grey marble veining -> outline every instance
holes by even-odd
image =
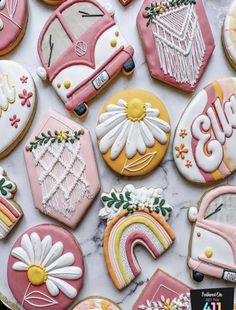
[[[141,178],[129,178],[116,175],[105,165],[97,148],[94,130],[99,113],[104,102],[112,95],[119,90],[132,87],[143,88],[153,92],[163,100],[170,114],[173,138],[175,128],[182,113],[192,96],[187,95],[152,79],[149,75],[135,23],[137,14],[143,0],[134,0],[132,4],[126,8],[122,7],[117,0],[112,0],[116,13],[116,20],[129,41],[135,48],[136,71],[131,79],[120,76],[110,86],[91,102],[89,115],[83,125],[91,130],[102,186],[102,191],[109,191],[111,186],[120,190],[126,183],[132,183],[136,186],[159,187],[163,188],[165,197],[174,208],[173,214],[169,222],[177,237],[175,244],[162,256],[155,262],[147,252],[140,248],[136,248],[136,254],[142,270],[141,274],[131,285],[121,292],[116,290],[107,273],[103,255],[103,237],[106,223],[98,218],[98,213],[101,206],[99,195],[79,226],[73,232],[80,243],[84,254],[86,270],[84,286],[79,295],[78,300],[93,295],[99,295],[107,297],[119,303],[124,310],[130,310],[141,292],[156,269],[160,268],[178,278],[190,286],[195,288],[210,287],[222,287],[232,285],[214,279],[208,278],[198,285],[191,280],[186,263],[186,258],[188,254],[188,245],[191,227],[187,220],[186,214],[189,207],[197,203],[207,188],[194,186],[186,181],[178,174],[173,161],[171,144],[166,156],[160,166],[151,174]],[[23,41],[15,51],[6,57],[24,64],[34,76],[38,92],[38,110],[32,127],[28,135],[32,132],[33,127],[38,123],[48,107],[52,108],[70,117],[51,87],[43,84],[36,74],[36,68],[40,65],[36,50],[37,38],[42,26],[52,12],[52,8],[47,7],[37,0],[30,0],[30,15],[28,27]],[[10,298],[13,299],[7,285],[6,269],[8,256],[11,248],[17,237],[31,226],[43,223],[57,223],[38,212],[34,207],[23,157],[23,149],[27,136],[13,153],[0,163],[7,171],[10,177],[16,181],[18,188],[16,199],[25,211],[25,217],[7,240],[1,243],[0,290]],[[197,91],[213,80],[221,77],[235,75],[234,71],[229,65],[224,55],[221,42],[221,28],[226,12],[232,0],[205,0],[206,9],[215,38],[216,48],[208,67],[200,83]],[[236,175],[233,175],[222,183],[236,184]],[[33,57],[28,57],[31,50]]]

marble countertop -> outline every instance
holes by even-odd
[[[141,274],[131,285],[121,292],[116,290],[107,273],[103,255],[103,237],[106,223],[98,218],[98,213],[101,206],[99,195],[79,226],[73,232],[81,245],[85,260],[86,274],[83,288],[79,294],[78,299],[93,295],[100,295],[116,301],[125,310],[130,310],[144,287],[157,268],[162,269],[194,288],[224,287],[230,284],[207,277],[201,284],[197,285],[190,278],[186,262],[190,232],[190,225],[187,220],[187,208],[198,201],[207,188],[192,185],[183,179],[178,173],[174,163],[170,146],[167,154],[162,163],[154,172],[147,176],[133,179],[116,175],[107,167],[98,151],[95,136],[95,124],[102,106],[105,101],[116,92],[126,88],[144,88],[154,93],[163,100],[170,114],[172,129],[172,138],[179,118],[192,97],[154,80],[150,77],[136,28],[136,17],[143,0],[134,0],[132,4],[124,9],[117,0],[111,0],[116,12],[115,18],[119,26],[135,50],[136,71],[131,79],[120,76],[96,98],[90,103],[90,112],[83,125],[91,130],[101,181],[102,191],[109,191],[111,186],[120,189],[126,184],[131,182],[136,186],[159,187],[164,189],[165,198],[174,208],[173,214],[169,222],[177,237],[176,244],[155,262],[146,251],[140,248],[136,249],[136,254],[142,270]],[[31,192],[23,156],[23,147],[34,127],[40,120],[49,107],[69,117],[73,117],[64,108],[62,103],[50,86],[45,84],[36,76],[36,69],[40,64],[36,50],[37,44],[37,39],[43,25],[54,9],[37,0],[29,0],[30,10],[29,22],[25,36],[20,45],[10,54],[2,58],[14,60],[24,65],[34,77],[38,94],[38,108],[35,119],[28,133],[24,139],[12,153],[0,163],[19,187],[15,199],[24,208],[25,216],[11,235],[6,241],[1,241],[0,249],[1,253],[0,276],[0,291],[10,299],[14,300],[8,287],[6,269],[9,252],[17,237],[31,226],[44,223],[59,224],[44,215],[34,208]],[[221,42],[221,27],[228,7],[233,0],[204,0],[205,5],[215,39],[216,48],[197,90],[198,91],[214,79],[235,75],[235,71],[230,66],[225,58]],[[236,173],[223,182],[236,185]],[[100,0],[104,4],[106,0]]]

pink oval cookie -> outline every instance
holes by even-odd
[[[84,265],[82,253],[79,245],[70,232],[57,226],[44,224],[32,227],[19,237],[15,243],[11,251],[8,262],[8,284],[15,298],[22,307],[27,310],[31,310],[39,308],[43,308],[53,310],[66,310],[76,297],[81,289],[83,282]],[[20,286],[15,284],[20,282]]]
[[[22,38],[24,34],[27,21],[28,17],[28,4],[27,0],[1,0],[0,3],[0,55],[3,55],[9,52],[19,43]]]

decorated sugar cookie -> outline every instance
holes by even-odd
[[[16,184],[9,179],[6,174],[2,167],[0,167],[0,239],[4,239],[11,231],[17,224],[22,217],[23,216],[23,212],[20,206],[15,202],[14,197],[17,190]]]
[[[92,310],[90,309],[99,310],[121,310],[121,308],[116,304],[110,300],[106,298],[100,297],[89,297],[79,302],[73,309],[74,310]]]
[[[154,273],[154,274],[144,289],[136,302],[131,310],[174,310],[191,310],[190,292],[190,288],[176,279],[159,269]]]
[[[4,55],[12,50],[21,40],[24,35],[28,18],[28,0],[0,0],[0,56]]]
[[[2,158],[9,154],[23,138],[32,122],[36,109],[36,94],[33,80],[29,73],[19,64],[12,61],[4,60],[0,60],[0,158]]]
[[[50,110],[45,116],[28,141],[25,148],[25,159],[26,163],[35,205],[40,211],[73,228],[76,226],[92,203],[100,189],[100,183],[91,140],[89,131],[78,124],[59,114]]]
[[[58,5],[67,0],[43,0],[41,1],[49,5]]]
[[[134,51],[132,47],[127,43],[116,24],[111,15],[114,15],[114,11],[110,5],[105,8],[94,0],[68,0],[59,7],[48,20],[41,33],[38,44],[38,51],[43,67],[38,69],[39,76],[43,79],[48,79],[64,103],[67,110],[74,111],[80,117],[85,116],[88,109],[86,103],[95,96],[102,89],[122,70],[127,75],[131,74],[134,69],[133,55]]]
[[[225,78],[225,79],[214,81],[197,94],[192,100],[183,114],[176,129],[173,146],[173,154],[176,165],[180,173],[187,179],[193,182],[209,184],[223,179],[232,173],[236,168],[235,144],[236,134],[236,100],[235,96],[236,90],[236,78]]]
[[[164,1],[158,0],[145,0],[137,17],[137,25],[146,57],[151,76],[173,86],[188,92],[193,92],[196,88],[201,77],[207,65],[215,46],[213,37],[205,11],[202,0],[168,0]]]
[[[232,66],[236,69],[236,49],[235,40],[236,20],[236,1],[233,1],[230,7],[227,15],[225,19],[222,32],[222,36],[223,46],[227,57]]]
[[[98,124],[96,130],[99,148],[105,161],[111,169],[120,174],[130,176],[143,175],[152,171],[162,160],[168,148],[170,136],[170,122],[168,113],[160,99],[153,94],[143,90],[137,89],[129,89],[118,93],[114,96],[105,104],[99,117]]]
[[[211,276],[217,278],[223,279],[227,281],[236,282],[236,270],[235,257],[236,253],[235,246],[236,218],[235,204],[236,202],[236,186],[222,186],[213,189],[205,194],[200,201],[198,208],[194,206],[189,209],[188,215],[190,222],[194,223],[192,234],[190,241],[188,265],[192,272],[193,279],[199,282],[203,280],[205,275]]]
[[[74,301],[82,287],[84,274],[84,268],[82,252],[78,243],[71,233],[58,226],[45,224],[36,226],[31,228],[18,238],[11,251],[8,262],[8,284],[14,296],[23,309],[30,310],[41,308],[52,310],[64,310],[68,309],[69,305]],[[15,284],[20,282],[20,286]]]
[[[116,288],[120,290],[129,285],[141,272],[139,265],[135,257],[134,251],[135,245],[141,245],[145,247],[155,259],[156,259],[172,245],[175,239],[175,235],[166,221],[169,218],[172,208],[165,200],[162,195],[162,190],[152,188],[148,189],[144,187],[137,189],[132,185],[126,185],[121,192],[115,191],[113,188],[109,194],[104,193],[101,197],[104,207],[98,215],[104,219],[107,219],[107,226],[104,237],[104,256],[109,274]]]

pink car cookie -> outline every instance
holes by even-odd
[[[36,226],[29,229],[22,235],[18,239],[13,246],[9,257],[7,273],[9,286],[14,296],[23,309],[29,310],[33,310],[40,308],[55,310],[67,310],[70,304],[74,301],[83,285],[84,267],[82,252],[78,243],[71,233],[58,226],[45,224]]]
[[[100,190],[100,183],[90,135],[89,131],[78,124],[59,114],[53,111],[47,113],[28,141],[24,153],[33,195],[35,205],[40,211],[65,224],[72,228],[74,228],[82,218]]]
[[[176,279],[159,269],[154,273],[154,274],[143,291],[134,305],[132,310],[155,310],[159,309],[168,310],[191,310],[190,293],[190,288]]]
[[[134,53],[133,48],[127,43],[113,19],[110,15],[114,13],[111,7],[107,7],[110,13],[102,6],[94,0],[69,0],[64,3],[54,12],[45,25],[40,35],[38,43],[38,51],[43,67],[38,69],[39,76],[43,79],[48,78],[50,82],[63,102],[68,111],[75,111],[79,117],[85,116],[87,112],[87,107],[86,103],[91,99],[96,96],[101,89],[122,70],[126,74],[131,74],[135,66],[132,58]]]
[[[0,56],[5,54],[11,51],[21,40],[24,34],[28,18],[28,0],[1,0],[0,3]]]
[[[165,1],[157,0],[145,0],[139,13],[137,19],[137,25],[149,68],[151,76],[173,86],[188,92],[193,92],[196,88],[201,77],[207,65],[215,46],[213,37],[205,11],[202,0],[169,0]]]

